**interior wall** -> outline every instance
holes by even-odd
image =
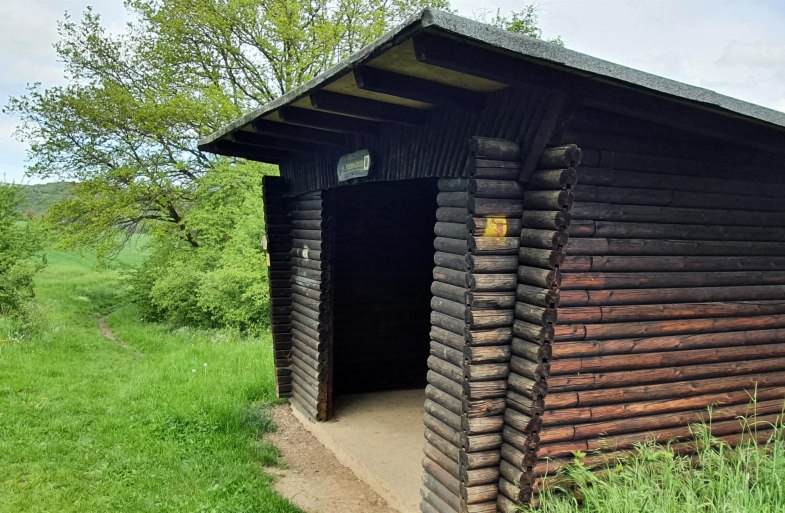
[[[335,233],[333,275],[333,390],[336,394],[422,387],[426,384],[426,361],[429,353],[430,305],[433,262],[433,246],[437,188],[436,181],[427,179],[395,182],[354,184],[333,189]]]

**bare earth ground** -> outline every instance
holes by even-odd
[[[274,421],[278,429],[266,436],[281,452],[286,467],[282,469],[267,469],[277,477],[274,487],[282,495],[308,513],[398,513],[364,482],[358,479],[352,471],[338,462],[334,455],[330,452],[307,431],[292,414],[288,405],[280,405],[273,408]]]

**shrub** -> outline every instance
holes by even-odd
[[[33,276],[40,266],[33,262],[31,258],[41,247],[40,238],[32,225],[23,221],[18,209],[22,199],[19,188],[8,184],[0,184],[0,315],[9,316],[19,316],[23,314],[27,304],[34,296]]]

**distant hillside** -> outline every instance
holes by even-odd
[[[67,182],[52,183],[20,186],[26,199],[20,208],[24,214],[39,217],[48,211],[51,206],[71,196],[73,187],[73,183]]]

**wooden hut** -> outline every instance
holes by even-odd
[[[203,151],[280,164],[281,176],[265,178],[265,197],[273,329],[279,394],[316,421],[331,419],[333,394],[401,387],[425,387],[424,451],[421,510],[425,513],[512,513],[514,503],[531,499],[543,475],[570,461],[575,451],[587,452],[586,462],[598,461],[647,439],[676,440],[675,449],[689,451],[689,424],[701,419],[713,404],[713,434],[734,444],[741,437],[739,420],[756,390],[758,419],[775,422],[785,398],[785,114],[647,74],[442,12],[427,10],[324,74],[201,141]],[[771,433],[762,424],[755,433],[764,438]]]

